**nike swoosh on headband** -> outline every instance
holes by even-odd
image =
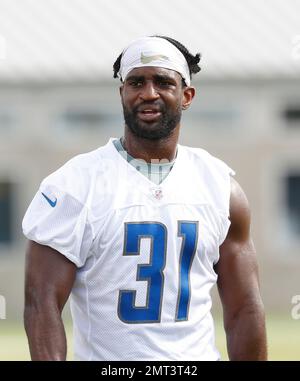
[[[141,54],[141,59],[140,57],[142,64],[147,64],[155,60],[168,60],[170,59],[166,56],[162,55],[153,55],[147,56],[142,53]]]
[[[42,194],[47,201],[50,205],[50,206],[54,208],[56,206],[57,202],[57,197],[54,202],[53,200],[52,200],[48,197],[42,192]]]

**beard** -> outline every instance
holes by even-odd
[[[156,103],[160,108],[161,115],[158,121],[154,122],[146,122],[138,119],[138,108],[140,105],[132,109],[127,108],[123,102],[123,112],[125,123],[132,133],[137,137],[152,140],[156,140],[168,138],[179,123],[181,119],[181,113],[182,115],[181,107],[178,105],[176,109],[174,110],[167,109],[164,104]],[[153,102],[149,102],[149,106],[151,103],[153,106]],[[147,104],[145,101],[143,104]]]

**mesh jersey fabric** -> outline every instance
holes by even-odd
[[[39,243],[52,247],[77,265],[77,273],[71,296],[71,307],[74,329],[74,358],[78,360],[219,360],[219,353],[215,347],[210,292],[218,277],[213,269],[219,258],[219,247],[226,237],[229,227],[230,175],[235,173],[224,163],[201,149],[178,145],[177,158],[171,171],[160,185],[154,184],[129,164],[118,152],[111,139],[106,145],[86,154],[76,156],[55,172],[43,180],[23,219],[23,231],[26,237]],[[182,300],[186,303],[183,318],[178,320],[178,306]],[[140,313],[147,318],[159,308],[159,314],[154,318],[135,320]],[[188,266],[183,260],[191,250],[195,250]],[[128,247],[135,242],[138,248],[130,253]],[[44,195],[57,202],[53,208]],[[184,231],[192,227],[197,235]],[[130,295],[132,299],[131,305],[124,303]],[[148,227],[151,234],[144,234]]]

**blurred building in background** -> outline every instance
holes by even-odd
[[[296,16],[300,14],[300,3],[295,1],[229,1],[225,3],[193,0],[184,4],[178,0],[172,2],[153,0],[150,5],[133,0],[60,1],[0,1],[0,294],[5,296],[7,301],[7,318],[18,319],[22,318],[25,240],[21,230],[22,218],[42,179],[76,154],[90,151],[104,144],[112,136],[121,136],[123,129],[122,112],[118,91],[119,81],[112,79],[112,64],[124,47],[133,39],[144,35],[163,34],[179,40],[194,53],[200,51],[203,55],[202,70],[194,79],[197,95],[191,108],[183,116],[181,144],[201,147],[228,163],[236,172],[236,177],[246,192],[252,209],[252,228],[259,259],[262,294],[267,310],[290,314],[292,296],[300,293],[299,275],[300,261],[300,25]]]

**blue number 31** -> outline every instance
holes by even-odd
[[[140,255],[140,243],[142,238],[151,238],[151,245],[150,260],[148,264],[139,264],[137,270],[137,281],[147,281],[146,305],[142,307],[136,306],[136,290],[122,290],[119,292],[118,313],[119,317],[123,322],[130,323],[151,323],[160,322],[164,280],[164,275],[163,271],[165,267],[166,257],[167,229],[165,225],[155,222],[145,222],[141,223],[125,223],[125,232],[124,251],[123,255],[127,256]],[[189,276],[192,263],[196,252],[198,237],[198,222],[188,221],[178,221],[178,235],[183,238],[180,256],[179,271],[179,282],[175,320],[178,321],[187,320],[190,300],[190,285]]]

